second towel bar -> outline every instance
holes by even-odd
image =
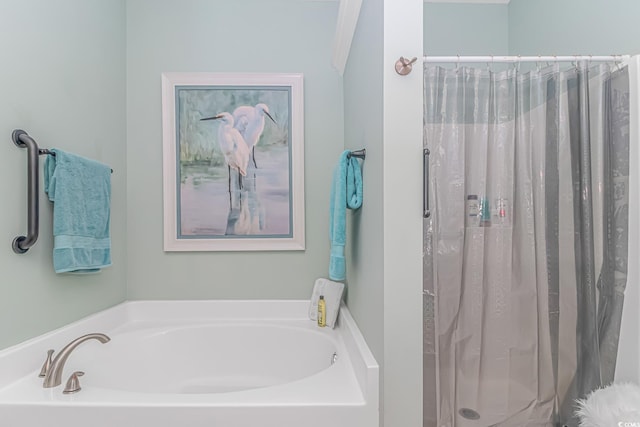
[[[42,155],[50,155],[54,157],[56,156],[56,154],[55,152],[48,149],[39,149],[39,154]],[[113,173],[113,169],[111,169],[111,173]]]
[[[366,156],[366,149],[362,149],[358,150],[355,150],[350,152],[347,156],[349,158],[354,157],[359,158],[364,160]]]

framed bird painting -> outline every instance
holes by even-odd
[[[305,250],[304,197],[303,75],[297,74],[162,73],[164,232],[164,251],[248,251]]]

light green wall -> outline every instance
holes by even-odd
[[[344,76],[345,149],[367,148],[366,160],[362,163],[363,175],[363,206],[357,211],[348,211],[347,236],[347,304],[377,361],[382,365],[383,359],[383,238],[383,175],[382,171],[383,163],[382,131],[383,123],[383,4],[382,0],[364,0]]]
[[[594,0],[586,2],[579,0],[512,0],[508,5],[484,4],[424,3],[424,48],[427,55],[478,55],[489,54],[533,55],[546,54],[564,55],[581,54],[606,55],[615,53],[640,54],[640,28],[635,21],[640,14],[640,3],[632,0]]]
[[[125,65],[124,0],[2,0],[0,4],[0,50],[3,60],[0,69],[0,132],[3,141],[0,150],[2,160],[0,230],[0,349],[123,301],[126,293],[125,243],[126,227],[125,196],[126,163],[125,142]],[[10,244],[17,235],[26,233],[26,150],[16,147],[9,137],[14,128],[23,128],[44,148],[56,147],[99,160],[113,167],[112,241],[113,266],[96,275],[81,276],[55,275],[52,265],[52,206],[40,190],[40,237],[35,246],[23,255],[14,254]]]
[[[511,0],[509,7],[509,46],[510,54],[519,55],[538,55],[542,54],[561,55],[586,54],[599,55],[622,54],[640,54],[640,27],[637,22],[640,12],[640,2],[633,0],[535,0]]]
[[[133,299],[270,298],[308,298],[315,279],[328,274],[328,202],[332,168],[344,145],[342,79],[329,65],[338,7],[337,2],[306,2],[295,0],[246,0],[224,1],[196,0],[127,0],[127,138],[128,298]],[[162,186],[161,72],[253,72],[286,73],[299,72],[304,74],[306,251],[282,252],[235,252],[163,253]]]
[[[508,51],[508,5],[496,4],[463,4],[441,3],[424,3],[424,52],[428,55],[506,55]]]

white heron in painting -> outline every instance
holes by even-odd
[[[268,106],[262,102],[254,106],[241,106],[235,109],[233,113],[234,122],[234,127],[240,132],[250,150],[254,165],[257,169],[255,158],[255,146],[258,142],[263,132],[265,125],[265,115],[275,124],[277,124],[270,114]]]
[[[222,120],[218,130],[218,143],[223,154],[228,167],[229,177],[229,191],[230,193],[231,168],[235,169],[238,173],[238,178],[239,188],[242,188],[241,176],[246,176],[250,153],[249,148],[240,132],[234,128],[234,118],[229,112],[223,112],[215,116],[201,119],[201,121],[210,120]]]

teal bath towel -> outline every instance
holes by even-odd
[[[349,158],[349,150],[342,153],[334,172],[330,200],[330,236],[331,248],[329,268],[329,279],[339,281],[346,278],[345,250],[346,238],[346,208],[357,209],[362,205],[363,189],[361,169],[357,158],[353,157]]]
[[[56,149],[51,149],[56,154],[47,156],[45,161],[44,180],[45,192],[54,204],[53,213],[53,231],[54,239],[53,262],[56,273],[74,272],[79,273],[92,273],[111,265],[110,219],[111,169],[104,164]]]

